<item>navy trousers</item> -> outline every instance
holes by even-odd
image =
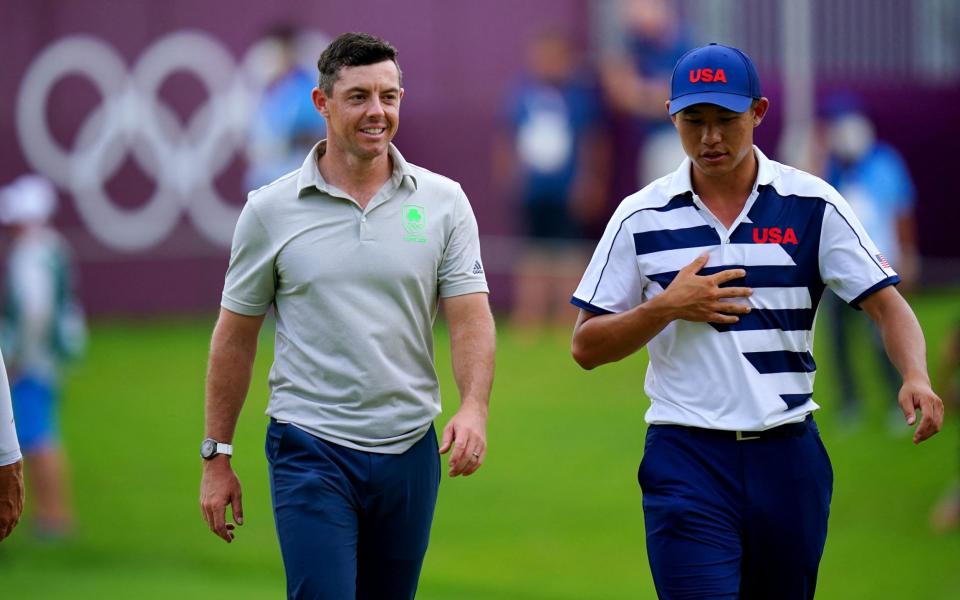
[[[819,562],[824,548],[833,482],[832,467],[812,417],[803,424],[791,427],[788,435],[752,440],[737,441],[732,433],[666,425],[651,425],[648,429],[644,454],[638,476],[642,490],[649,560],[656,589],[660,599],[798,600],[814,598]]]
[[[434,428],[406,452],[400,455],[382,454],[354,450],[322,440],[292,425],[271,421],[267,433],[266,445],[276,526],[286,573],[288,599],[301,600],[413,600],[429,538],[440,478],[440,461]]]

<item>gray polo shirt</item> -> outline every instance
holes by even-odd
[[[323,140],[309,154],[301,168],[251,193],[236,226],[221,306],[242,315],[263,315],[273,304],[276,316],[275,359],[269,376],[270,398],[266,414],[295,425],[319,437],[347,447],[382,453],[402,453],[420,439],[440,411],[439,386],[434,364],[432,327],[440,298],[488,291],[481,261],[476,221],[464,192],[456,182],[406,162],[393,145],[390,150],[394,173],[363,210],[348,194],[324,182],[315,161],[327,148]]]

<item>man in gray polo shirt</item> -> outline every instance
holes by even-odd
[[[275,358],[270,374],[269,424],[266,443],[276,523],[284,560],[289,598],[370,599],[413,598],[429,535],[441,469],[432,421],[440,412],[439,387],[433,361],[432,324],[440,303],[449,321],[454,374],[461,396],[461,408],[444,429],[440,452],[451,450],[449,475],[470,475],[481,466],[486,450],[486,418],[494,365],[494,334],[474,215],[459,184],[406,162],[391,142],[396,133],[403,90],[395,49],[379,38],[351,32],[335,39],[319,59],[320,81],[313,93],[314,105],[327,122],[328,138],[314,146],[301,168],[250,194],[237,225],[218,321],[212,340],[206,395],[206,434],[200,503],[211,530],[230,543],[235,526],[225,520],[226,505],[231,504],[235,523],[242,524],[241,487],[230,465],[231,439],[249,385],[258,334],[265,314],[272,305],[277,322]]]

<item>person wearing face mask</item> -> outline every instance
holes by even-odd
[[[916,287],[919,274],[919,261],[916,243],[914,211],[915,189],[905,162],[895,148],[877,138],[875,126],[867,115],[859,97],[842,91],[827,98],[821,110],[822,124],[820,129],[826,156],[823,177],[844,196],[885,259],[901,276],[900,289],[907,293]],[[832,345],[841,397],[841,415],[847,426],[859,421],[863,392],[858,382],[852,359],[851,340],[861,320],[832,294],[824,300],[833,325],[831,329]],[[876,329],[871,326],[869,339],[887,389],[896,390],[899,385],[899,376],[884,353],[882,341]],[[899,432],[901,419],[899,408],[893,403],[889,408],[891,429]]]
[[[0,342],[6,363],[19,442],[30,492],[32,527],[35,534],[47,540],[56,540],[71,535],[74,520],[69,481],[68,454],[63,445],[59,426],[63,375],[65,366],[82,355],[86,340],[86,324],[75,287],[76,277],[72,248],[52,224],[57,204],[57,193],[52,183],[36,174],[24,174],[0,191],[0,221],[13,237],[6,259],[0,329]],[[0,466],[4,454],[0,450]]]
[[[576,284],[590,252],[581,241],[587,237],[589,226],[599,220],[605,204],[610,152],[597,93],[589,74],[583,72],[581,53],[571,35],[560,29],[545,29],[532,38],[527,47],[527,70],[509,94],[501,133],[497,137],[493,159],[496,180],[515,204],[522,218],[524,238],[523,251],[515,265],[515,302],[511,317],[513,325],[525,335],[539,333],[551,325],[568,321],[571,315],[564,294]]]

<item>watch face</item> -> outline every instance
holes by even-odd
[[[201,457],[206,459],[211,458],[216,454],[216,441],[211,439],[206,439],[201,443],[200,454],[201,452]]]

